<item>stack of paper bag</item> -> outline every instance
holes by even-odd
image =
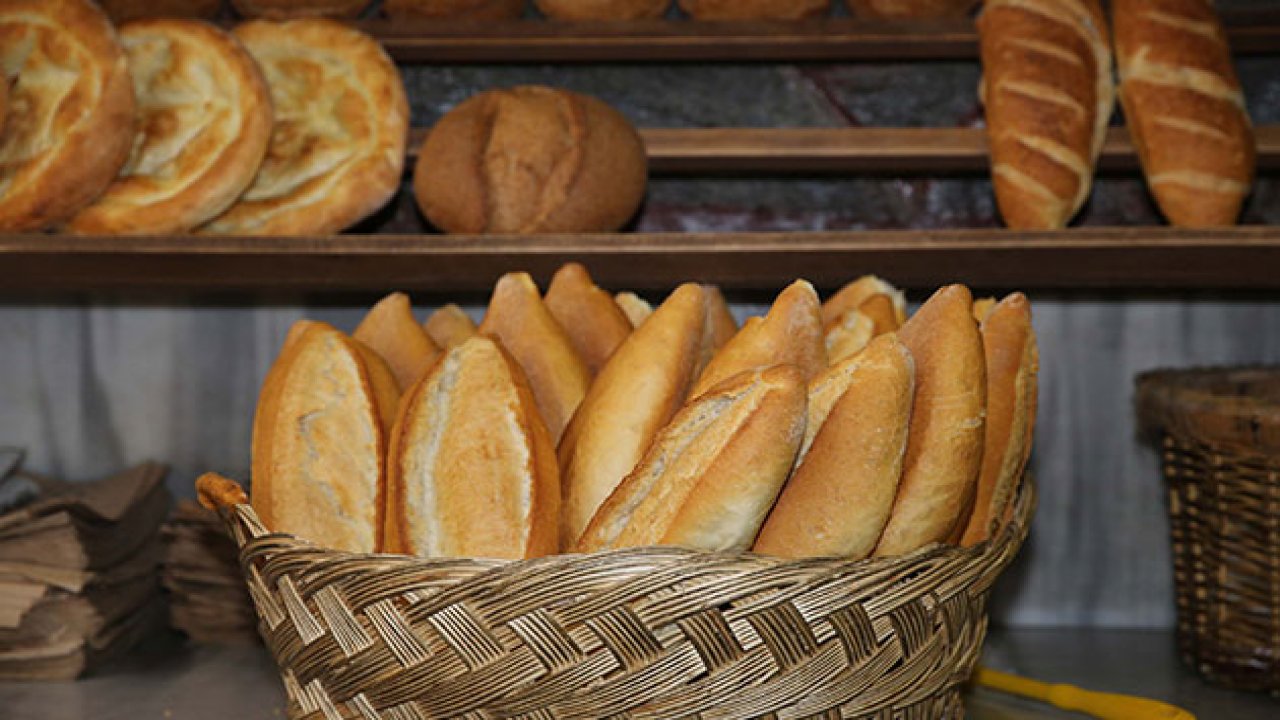
[[[181,501],[163,531],[165,546],[161,581],[169,593],[171,626],[185,633],[194,641],[200,643],[254,643],[260,641],[256,629],[256,616],[239,567],[236,548],[216,514],[190,501]]]
[[[130,648],[162,621],[163,611],[157,581],[160,556],[159,530],[171,501],[163,482],[166,468],[150,462],[104,480],[86,483],[65,483],[28,474],[14,474],[0,481],[0,680],[70,679]]]

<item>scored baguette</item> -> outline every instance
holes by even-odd
[[[650,303],[632,292],[625,291],[616,294],[614,299],[632,324],[633,328],[638,327],[652,314],[653,309]]]
[[[464,341],[477,334],[477,326],[467,313],[455,304],[450,303],[439,308],[430,315],[423,325],[424,329],[439,348],[448,349]]]
[[[689,282],[677,288],[665,302],[626,339],[597,376],[560,444],[559,455],[563,484],[561,546],[568,548],[574,545],[599,507],[643,456],[657,433],[682,405],[695,372],[704,329],[706,305],[702,288]]]
[[[1013,496],[1031,451],[1037,401],[1038,348],[1032,323],[1030,303],[1022,293],[1013,293],[1002,300],[986,315],[981,327],[987,376],[986,419],[983,457],[973,509],[959,543],[967,547],[987,539],[993,534]]]
[[[1111,4],[1117,64],[1121,81],[1120,96],[1126,120],[1152,193],[1162,212],[1174,225],[1197,227],[1233,225],[1254,180],[1255,142],[1244,98],[1223,29],[1212,3],[1201,0],[1113,0]]]
[[[591,382],[590,372],[573,347],[568,336],[544,304],[536,285],[526,272],[504,274],[496,284],[485,316],[479,328],[479,333],[496,336],[521,366],[531,386],[540,411],[554,442],[558,442],[565,428],[584,397]]]
[[[808,380],[822,372],[828,365],[822,330],[819,299],[811,284],[800,279],[781,292],[764,319],[750,319],[738,333],[713,356],[693,387],[690,397],[696,397],[724,380],[745,371],[782,364],[795,365]]]
[[[440,354],[440,349],[413,317],[409,296],[396,291],[374,305],[351,335],[370,348],[387,362],[401,389],[406,389],[420,378]]]
[[[983,452],[986,379],[981,335],[971,314],[973,302],[969,290],[958,284],[939,289],[897,333],[915,360],[915,390],[903,473],[891,515],[873,555],[888,556],[904,554],[931,543],[946,541],[970,511]]]
[[[892,332],[875,338],[861,354],[833,367],[810,384],[806,432],[798,463],[757,539],[753,552],[788,557],[827,556],[860,559],[872,553],[888,520],[898,488],[907,441],[914,386],[914,365],[909,351]]]
[[[1101,148],[1114,103],[1110,48],[1105,22],[1098,0],[987,0],[978,21],[983,78],[980,91],[988,127],[993,184],[1000,213],[1008,227],[1022,229],[1050,229],[1064,227],[1088,198],[1096,160]]]
[[[286,532],[336,549],[366,553],[381,550],[387,436],[399,397],[397,382],[383,360],[361,343],[323,323],[303,321],[293,327],[283,349],[265,379],[255,415],[252,442],[252,504],[266,527],[275,532]]]
[[[592,376],[596,375],[617,348],[633,330],[630,320],[610,295],[595,284],[584,266],[578,263],[567,263],[556,272],[545,296],[546,307],[563,328],[574,348],[585,363]]]
[[[889,283],[874,275],[865,275],[847,284],[821,304],[821,316],[823,327],[827,328],[838,322],[845,313],[858,308],[871,297],[877,294],[884,294],[890,299],[897,325],[900,326],[906,319],[906,306],[904,294]]]
[[[661,432],[638,466],[618,486],[595,514],[575,549],[582,552],[650,545],[669,545],[708,551],[744,550],[750,546],[791,469],[803,435],[805,423],[805,379],[795,366],[782,365],[746,372],[722,382],[685,406]]]
[[[535,557],[556,553],[559,510],[559,477],[552,443],[520,367],[493,338],[476,336],[454,347],[406,394],[391,436],[386,514],[386,544],[389,551],[431,557],[477,557],[515,559]]]

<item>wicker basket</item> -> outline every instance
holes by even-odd
[[[441,717],[492,718],[749,718],[962,718],[960,691],[978,660],[987,625],[988,589],[1024,541],[1034,504],[1034,487],[1024,482],[1012,519],[994,540],[968,549],[933,547],[899,558],[853,562],[830,559],[790,561],[744,554],[708,554],[657,547],[517,562],[425,559],[400,556],[358,555],[317,548],[288,535],[267,533],[240,493],[207,493],[201,480],[202,497],[221,508],[241,551],[241,561],[260,619],[259,628],[281,671],[292,718],[405,720]]]
[[[1212,681],[1240,689],[1280,691],[1280,368],[1222,368],[1151,372],[1138,377],[1138,407],[1143,428],[1161,439],[1163,450],[1163,470],[1168,486],[1180,650],[1185,660]]]

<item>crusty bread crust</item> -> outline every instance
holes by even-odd
[[[536,285],[528,273],[507,273],[496,282],[486,314],[479,328],[480,333],[498,338],[523,369],[553,442],[557,443],[587,392],[592,380],[589,370],[574,348],[569,337],[545,305]]]
[[[476,336],[449,350],[405,396],[390,439],[386,534],[389,551],[434,557],[481,557],[519,559],[556,553],[559,512],[559,480],[554,449],[519,365],[492,337]]]
[[[831,0],[679,0],[680,7],[696,20],[743,20],[766,19],[793,20],[826,15],[831,5]]]
[[[572,345],[587,366],[592,376],[596,375],[620,345],[632,333],[633,325],[608,292],[596,286],[585,267],[578,263],[568,263],[556,272],[546,294],[545,305],[566,333]]]
[[[137,131],[128,160],[104,193],[70,220],[66,229],[76,233],[171,233],[188,231],[223,213],[251,184],[266,153],[272,126],[272,109],[269,91],[255,61],[231,35],[208,23],[194,20],[153,19],[135,21],[120,28],[120,38],[128,57],[138,115]]]
[[[516,233],[608,231],[618,230],[638,209],[647,183],[647,157],[638,132],[619,112],[595,98],[563,90],[538,86],[523,86],[479,93],[456,107],[438,121],[425,139],[414,173],[414,193],[420,208],[433,225],[449,233]]]
[[[1014,495],[1031,451],[1038,392],[1038,348],[1032,323],[1030,303],[1022,293],[1013,293],[994,306],[981,325],[987,374],[986,420],[983,458],[973,508],[961,538],[961,544],[967,547],[990,538]]]
[[[558,20],[631,20],[657,18],[662,16],[671,4],[671,0],[535,0],[536,7],[547,17]]]
[[[822,303],[821,312],[823,327],[828,328],[837,323],[843,315],[850,310],[858,308],[871,297],[876,294],[885,294],[891,301],[898,327],[905,321],[905,297],[903,293],[884,280],[873,275],[865,275],[847,284]]]
[[[875,19],[924,19],[957,18],[965,17],[978,4],[979,0],[844,0],[850,11],[855,17]]]
[[[438,347],[446,349],[459,344],[477,333],[477,326],[467,313],[455,304],[450,303],[435,310],[424,323],[424,329]]]
[[[345,25],[329,20],[296,20],[287,22],[251,21],[237,26],[233,32],[259,63],[270,88],[275,114],[272,137],[265,158],[252,185],[229,210],[201,228],[204,232],[224,234],[329,234],[339,232],[383,207],[400,187],[408,129],[408,103],[398,70],[375,39]]]
[[[271,20],[282,20],[304,18],[352,19],[358,17],[365,8],[370,4],[370,0],[231,0],[233,6],[240,15],[247,18],[261,18]]]
[[[670,545],[708,551],[744,550],[750,547],[785,481],[797,453],[805,425],[805,380],[795,366],[776,367],[745,372],[721,383],[685,406],[657,436],[644,458],[605,501],[583,535],[576,549],[584,552],[649,545]]]
[[[680,286],[617,350],[595,380],[560,443],[559,455],[564,491],[561,532],[561,547],[572,547],[604,501],[643,456],[656,435],[682,405],[695,372],[705,320],[705,296],[699,285],[688,283]]]
[[[987,0],[978,21],[984,77],[981,92],[986,114],[995,194],[1002,217],[1009,227],[1021,229],[1050,229],[1064,226],[1088,198],[1094,167],[1112,111],[1114,95],[1108,34],[1098,0]]]
[[[652,314],[653,309],[650,303],[631,291],[618,292],[614,297],[615,301],[626,315],[634,328],[638,327]]]
[[[325,546],[355,552],[374,552],[382,547],[381,526],[385,487],[386,436],[400,395],[390,371],[374,353],[325,323],[303,321],[295,327],[264,382],[254,420],[252,464],[252,504],[267,527],[274,531],[291,533]]]
[[[860,355],[834,367],[810,385],[806,440],[797,466],[767,520],[754,547],[754,552],[789,557],[831,556],[858,559],[868,556],[876,545],[892,510],[902,470],[914,391],[914,365],[909,350],[891,333],[875,338]]]
[[[393,20],[453,19],[486,20],[503,20],[519,18],[524,12],[525,0],[384,0],[381,7],[384,14]]]
[[[134,135],[135,105],[125,54],[107,17],[89,0],[8,0],[0,6],[0,65],[9,88],[8,110],[0,139],[0,231],[25,232],[41,230],[62,222],[94,200],[110,184],[127,158]]]
[[[1111,3],[1117,63],[1121,80],[1119,97],[1150,188],[1163,214],[1175,225],[1194,227],[1234,225],[1254,179],[1256,152],[1252,127],[1223,28],[1211,3],[1200,0],[1115,0]]]
[[[913,315],[897,334],[915,359],[915,390],[903,474],[890,518],[874,552],[875,556],[892,556],[907,553],[931,543],[946,541],[971,508],[983,454],[986,379],[981,336],[972,315],[972,296],[965,286],[955,285],[942,288]]]
[[[222,0],[99,0],[99,4],[113,22],[120,24],[134,20],[148,18],[192,18],[213,19],[222,7]]]
[[[800,279],[781,292],[766,316],[759,320],[749,320],[738,333],[715,354],[694,385],[690,396],[695,397],[730,377],[744,371],[782,364],[796,365],[808,381],[824,370],[828,364],[821,325],[820,305],[816,292],[808,282]]]
[[[426,372],[440,354],[441,350],[430,338],[422,326],[414,319],[410,299],[406,294],[397,292],[386,296],[370,309],[352,335],[379,355],[387,363],[401,389],[408,389]]]

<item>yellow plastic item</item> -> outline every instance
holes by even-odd
[[[975,672],[974,681],[978,684],[995,690],[1044,702],[1064,710],[1082,712],[1104,720],[1195,720],[1195,716],[1187,711],[1169,704],[1153,700],[1117,694],[1090,691],[1066,684],[1049,684],[981,667]]]

